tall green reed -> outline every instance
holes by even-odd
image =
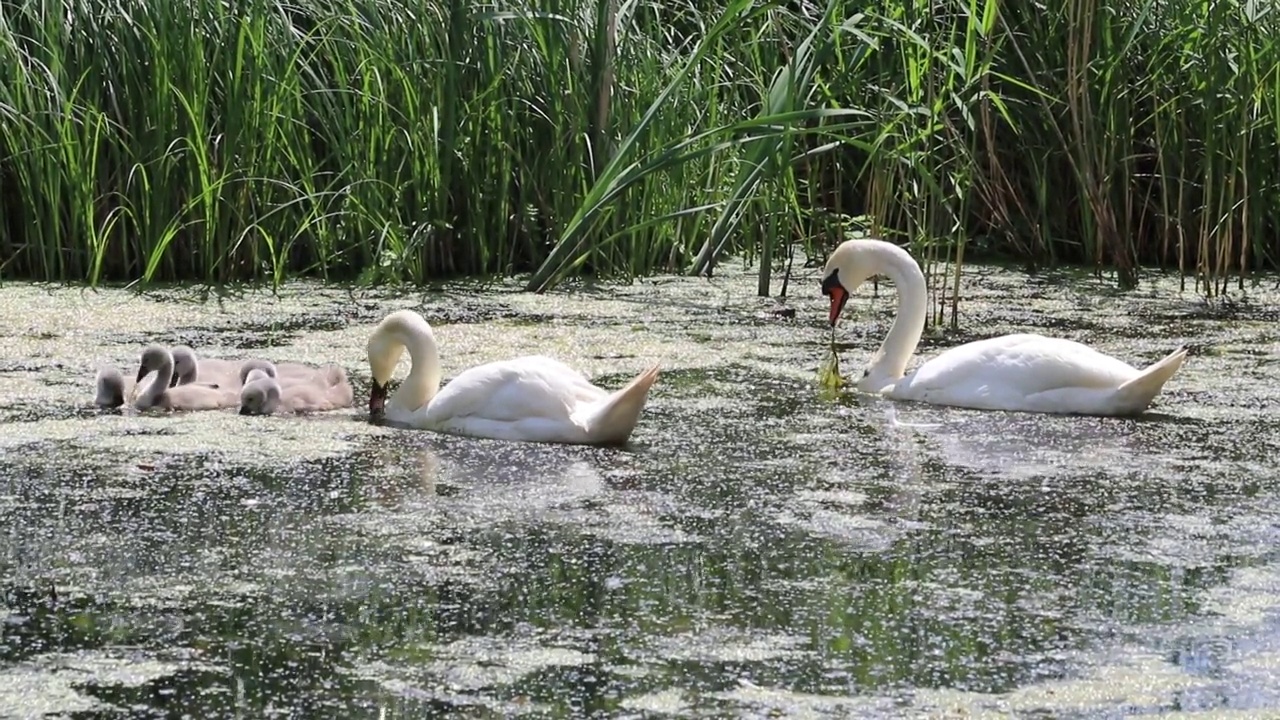
[[[518,0],[502,3],[384,0],[251,0],[170,5],[132,0],[0,0],[0,272],[7,276],[89,280],[282,280],[295,273],[393,283],[475,273],[530,273],[526,287],[542,290],[578,273],[630,276],[661,270],[709,273],[725,255],[758,263],[762,295],[797,243],[819,257],[860,217],[870,231],[912,246],[929,275],[938,322],[957,315],[960,270],[974,251],[998,252],[1033,264],[1076,260],[1114,269],[1124,286],[1137,282],[1139,263],[1174,265],[1211,294],[1274,260],[1280,129],[1280,44],[1275,15],[1264,4],[1075,0],[1056,6],[997,0],[645,3],[629,0]]]

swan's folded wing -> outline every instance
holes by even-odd
[[[564,363],[553,358],[538,355],[518,358],[510,362],[518,363],[523,372],[540,377],[567,397],[572,397],[576,403],[594,402],[608,396],[609,392],[598,387],[578,371]]]
[[[951,393],[982,394],[986,392],[1012,393],[1023,396],[1064,388],[1114,388],[1137,375],[1139,371],[1126,363],[1073,341],[1030,334],[1014,334],[968,343],[948,350],[928,361],[909,377],[912,393],[925,397],[931,390]]]
[[[430,403],[427,410],[427,422],[436,423],[455,418],[478,417],[498,421],[516,421],[538,418],[568,421],[579,403],[596,401],[607,396],[606,392],[594,386],[568,366],[548,358],[526,357],[486,364],[469,369],[450,381]]]
[[[238,407],[240,403],[238,391],[193,384],[189,384],[168,389],[165,395],[171,409],[180,410],[211,410]]]
[[[289,388],[285,393],[285,405],[294,412],[303,413],[325,411],[332,409],[331,405],[328,401],[324,390],[311,384],[301,384]]]

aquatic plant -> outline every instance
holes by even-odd
[[[997,0],[755,1],[516,0],[496,4],[450,0],[254,0],[168,4],[130,0],[0,0],[0,274],[60,280],[280,280],[298,274],[373,282],[420,281],[459,274],[528,273],[529,289],[545,289],[573,273],[631,276],[658,271],[708,272],[728,254],[759,264],[762,294],[796,242],[820,256],[855,226],[911,245],[930,275],[940,321],[967,252],[1001,253],[1034,264],[1074,260],[1115,268],[1121,285],[1134,284],[1138,262],[1172,264],[1221,293],[1229,277],[1269,263],[1276,249],[1280,43],[1269,4],[1075,0],[1059,5]]]

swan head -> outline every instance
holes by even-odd
[[[124,404],[125,395],[124,390],[124,379],[118,370],[113,367],[104,367],[99,369],[95,381],[96,391],[95,404],[104,408],[117,408]]]
[[[870,247],[865,242],[857,240],[849,240],[838,246],[831,254],[822,273],[821,289],[822,295],[830,297],[829,324],[835,326],[852,292],[873,275],[873,258],[869,257]]]
[[[157,345],[149,345],[143,350],[135,382],[140,383],[150,372],[157,372],[166,367],[172,372],[174,365],[174,361],[170,352],[164,347]]]
[[[242,386],[252,381],[251,376],[257,375],[273,379],[277,377],[277,370],[273,363],[267,360],[261,359],[249,359],[242,363],[239,373],[239,378]]]
[[[405,349],[407,336],[423,332],[430,333],[430,329],[425,320],[416,312],[405,310],[392,312],[380,322],[368,340],[366,350],[372,378],[369,400],[369,410],[371,417],[379,417],[384,413],[391,379]]]
[[[240,404],[239,415],[266,415],[274,413],[280,404],[281,389],[275,378],[268,376],[263,369],[255,369],[248,375],[251,379],[243,387],[240,396]]]
[[[384,412],[389,390],[389,385],[395,368],[403,352],[403,346],[384,337],[371,338],[367,349],[372,378],[369,400],[369,411],[372,416],[379,416]]]
[[[174,373],[170,383],[170,387],[194,382],[198,375],[198,361],[194,350],[184,345],[178,345],[170,348],[170,353],[173,359]]]

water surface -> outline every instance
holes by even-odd
[[[1072,418],[954,410],[860,398],[823,399],[813,382],[828,334],[814,270],[793,281],[795,318],[753,295],[754,277],[727,267],[712,283],[683,277],[530,296],[503,286],[450,285],[443,293],[348,292],[304,283],[203,301],[198,291],[88,292],[36,284],[0,288],[0,420],[0,717],[628,717],[977,715],[1062,718],[1205,713],[1261,717],[1280,709],[1280,657],[1276,398],[1276,296],[1267,282],[1233,303],[1209,305],[1160,277],[1125,295],[1090,277],[1032,276],[978,267],[965,283],[961,330],[927,335],[920,354],[997,333],[1033,329],[1094,344],[1135,364],[1150,363],[1184,342],[1195,352],[1146,418]],[[436,325],[448,377],[475,363],[528,352],[553,353],[614,388],[656,359],[666,368],[629,448],[607,449],[510,444],[370,425],[361,408],[310,418],[252,418],[224,412],[156,416],[91,410],[93,368],[104,362],[132,369],[145,341],[187,342],[205,354],[343,363],[362,398],[369,388],[363,341],[385,311],[414,307]],[[883,285],[878,300],[859,292],[840,331],[844,372],[857,372],[889,326],[893,289]]]

